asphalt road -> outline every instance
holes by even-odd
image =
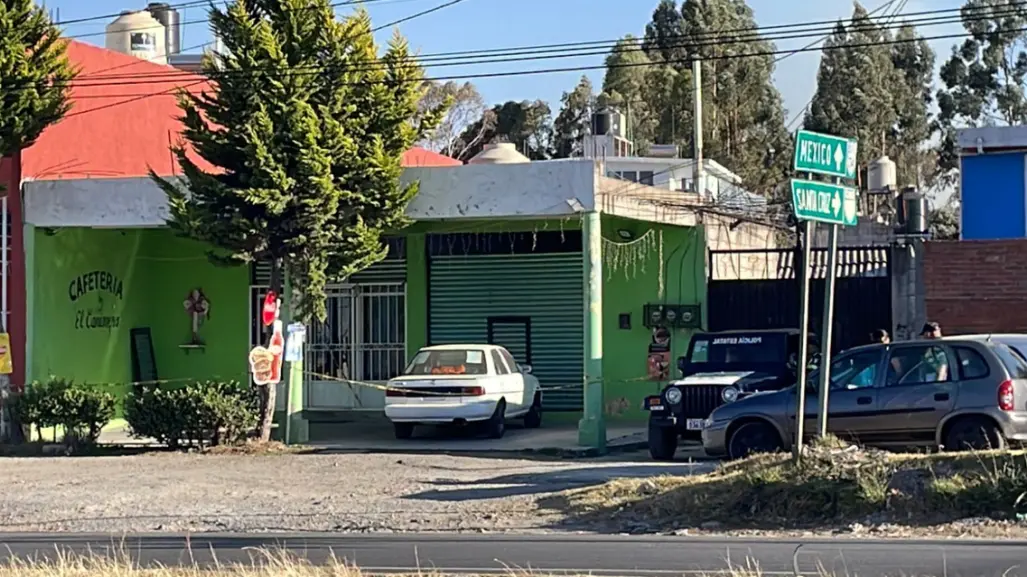
[[[569,535],[380,534],[201,534],[193,535],[153,534],[122,536],[91,534],[0,534],[0,557],[43,558],[54,555],[56,551],[93,552],[123,551],[144,564],[196,564],[250,562],[255,548],[288,549],[318,564],[335,556],[374,572],[407,572],[418,569],[460,573],[508,573],[513,568],[529,569],[536,574],[547,571],[630,577],[663,574],[685,575],[721,571],[732,565],[758,564],[763,575],[795,575],[819,575],[818,566],[839,577],[908,576],[988,576],[1027,577],[1027,541],[787,540]]]

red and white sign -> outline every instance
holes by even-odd
[[[265,297],[262,312],[262,321],[264,326],[271,326],[274,321],[278,318],[279,308],[279,302],[277,296],[273,291],[269,291]]]

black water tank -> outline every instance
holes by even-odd
[[[147,7],[148,12],[165,27],[166,45],[166,53],[169,55],[179,54],[181,50],[181,28],[179,12],[168,4],[159,2],[151,2]]]
[[[607,135],[611,129],[611,114],[606,110],[602,110],[592,114],[592,135]]]
[[[906,188],[899,196],[897,204],[897,233],[907,235],[926,235],[928,231],[928,208],[926,196],[921,192],[913,188]]]

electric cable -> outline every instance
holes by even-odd
[[[594,41],[435,53],[417,56],[416,64],[423,67],[463,66],[590,56],[604,56],[613,53],[642,51],[645,39],[638,39],[633,45],[625,46],[623,40],[609,41]],[[782,50],[780,60],[809,49],[830,36],[836,30],[839,20],[831,26],[805,30],[798,30],[809,25],[801,23],[778,25],[773,28],[796,28],[773,35],[759,35],[759,29],[737,29],[745,34],[735,34],[730,30],[705,32],[682,38],[668,48],[694,48],[786,40],[802,39],[817,37],[816,41],[802,48]],[[907,19],[898,24],[888,23],[876,26],[882,30],[900,29],[907,26],[936,26],[980,21],[1014,14],[1010,9],[976,16],[959,15],[918,19]],[[134,75],[106,75],[98,72],[80,76],[77,81],[152,78],[180,78],[193,76],[190,72],[173,69],[165,71]],[[324,69],[320,66],[295,67],[293,71]],[[898,0],[891,0],[877,10],[893,5]],[[880,20],[894,20],[893,15],[882,16]],[[937,10],[924,13],[950,12],[951,10]],[[392,26],[395,22],[376,29]]]

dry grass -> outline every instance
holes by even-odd
[[[1022,451],[919,455],[898,455],[843,446],[834,441],[812,448],[798,467],[785,455],[764,455],[725,464],[710,474],[681,477],[664,476],[645,479],[621,479],[596,487],[572,491],[541,503],[546,507],[560,509],[580,521],[601,522],[638,527],[651,532],[715,526],[719,530],[742,529],[826,529],[858,522],[884,522],[915,526],[931,526],[972,517],[1014,521],[1025,512],[1018,509],[1027,490],[1027,455]]]
[[[352,565],[339,560],[332,560],[322,566],[316,566],[294,555],[284,551],[257,550],[252,553],[252,563],[209,567],[192,566],[180,567],[141,567],[131,561],[126,554],[80,556],[69,554],[60,554],[47,561],[10,561],[0,565],[0,577],[367,577],[369,574]],[[410,577],[442,577],[438,572],[411,572]],[[508,572],[509,577],[536,575],[512,570]]]
[[[223,445],[207,448],[203,450],[203,454],[220,455],[252,455],[257,456],[272,455],[305,454],[315,452],[314,448],[308,446],[298,445],[289,445],[276,441],[263,442],[252,440],[240,445]]]
[[[332,560],[321,566],[316,566],[286,551],[256,550],[252,554],[253,562],[246,565],[229,565],[209,567],[162,567],[140,567],[131,561],[127,554],[118,553],[107,556],[101,555],[85,555],[59,554],[53,559],[45,561],[10,561],[0,564],[0,577],[369,577],[373,574],[361,571],[358,567],[339,560]],[[757,561],[748,558],[744,563],[727,567],[723,570],[707,573],[704,577],[762,577],[763,573]],[[502,573],[506,577],[547,577],[542,573],[511,568]],[[432,571],[427,572],[413,571],[406,577],[444,577],[443,573]],[[837,577],[819,565],[818,570],[809,577]],[[560,577],[575,577],[569,574],[560,573]],[[389,573],[390,577],[401,577],[401,574]],[[474,577],[462,572],[460,577]]]

